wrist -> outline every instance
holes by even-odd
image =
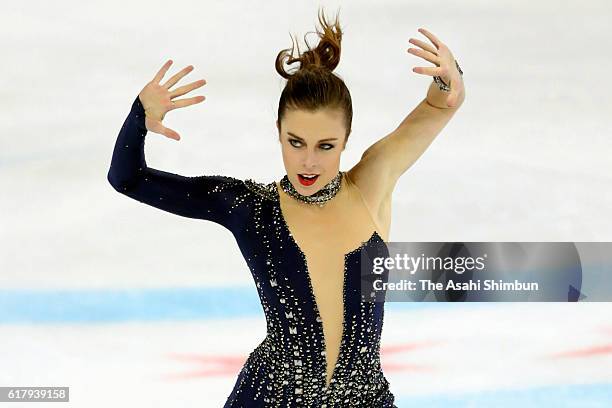
[[[444,75],[446,76],[434,76],[433,79],[436,84],[438,84],[440,90],[446,92],[450,92],[452,84],[451,83],[451,79],[449,75]],[[462,77],[463,73],[457,61],[455,59],[455,65],[457,72],[458,72],[460,77]]]
[[[458,96],[457,103],[454,107],[447,106],[447,103],[450,92],[441,90],[436,82],[432,81],[428,89],[426,97],[426,102],[431,106],[437,108],[444,109],[455,108],[459,107],[462,103],[465,97],[464,89]],[[456,82],[453,82],[453,85],[456,86]]]

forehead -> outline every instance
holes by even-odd
[[[327,137],[343,137],[345,130],[344,119],[341,110],[328,108],[314,111],[300,110],[287,110],[282,122],[282,130],[285,132],[291,132],[304,139],[312,138],[317,139]]]

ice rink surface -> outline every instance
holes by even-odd
[[[612,64],[609,2],[498,1],[420,2],[383,0],[376,2],[163,2],[75,1],[7,3],[0,7],[0,43],[3,48],[0,149],[0,386],[70,386],[70,407],[222,407],[246,356],[265,337],[265,321],[250,274],[230,232],[215,224],[165,213],[116,193],[106,179],[115,139],[135,97],[168,59],[175,61],[165,79],[191,63],[195,68],[179,85],[205,78],[208,84],[187,96],[206,95],[204,103],[169,113],[164,123],[182,135],[180,143],[150,132],[145,142],[148,166],[185,175],[220,174],[269,182],[285,175],[275,126],[277,103],[284,81],[273,69],[277,52],[291,46],[290,32],[301,38],[315,27],[317,6],[324,5],[330,15],[339,8],[344,32],[341,61],[336,71],[346,82],[353,97],[353,130],[340,167],[346,171],[356,163],[364,149],[393,130],[425,96],[431,77],[413,73],[412,67],[432,65],[406,52],[411,37],[426,40],[416,29],[423,26],[447,44],[464,72],[467,100],[421,158],[401,178],[394,193],[390,241],[612,241],[612,134],[609,80]],[[612,307],[611,303],[545,303],[413,304],[387,303],[380,359],[399,407],[610,407],[612,403]],[[40,405],[12,403],[11,407]]]

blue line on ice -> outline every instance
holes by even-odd
[[[432,408],[482,408],[486,407],[505,408],[540,408],[544,407],[565,408],[599,408],[611,407],[612,401],[612,384],[601,383],[602,384],[558,385],[520,389],[477,391],[460,394],[443,394],[411,396],[407,395],[401,396],[397,393],[396,404],[399,408],[427,407]]]
[[[72,289],[34,290],[28,289],[0,290],[0,324],[27,323],[82,323],[175,320],[206,319],[264,316],[255,288],[251,286],[235,286],[230,287],[161,288],[157,289]],[[425,308],[448,307],[476,307],[477,303],[387,302],[385,310],[417,310]]]

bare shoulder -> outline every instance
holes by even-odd
[[[358,163],[346,172],[346,175],[353,184],[357,187],[363,198],[384,240],[386,241],[389,233],[391,218],[391,208],[393,184],[390,178],[385,177],[384,163],[380,160],[376,161],[373,155],[364,155]]]

